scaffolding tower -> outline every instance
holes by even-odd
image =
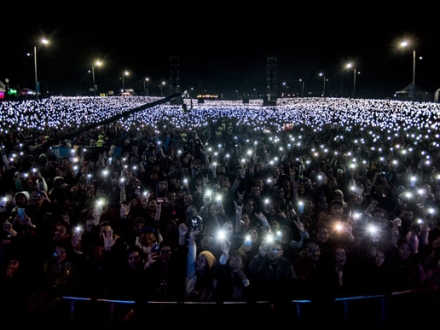
[[[169,95],[171,95],[175,93],[180,93],[180,71],[179,56],[170,56],[170,72],[168,82],[168,89]]]
[[[267,57],[266,76],[266,88],[263,105],[276,105],[278,94],[278,85],[277,62],[277,57]]]
[[[170,59],[170,71],[168,81],[168,95],[172,95],[176,93],[180,93],[181,92],[180,85],[180,79],[179,56],[170,56],[169,61]],[[174,101],[172,102],[182,102],[180,97],[172,100]]]

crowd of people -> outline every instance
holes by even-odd
[[[36,318],[57,309],[57,304],[65,295],[134,300],[141,304],[147,301],[271,301],[276,308],[294,299],[327,299],[355,295],[385,294],[405,290],[429,290],[436,297],[439,283],[440,239],[439,217],[440,187],[438,128],[439,104],[384,100],[313,98],[279,99],[277,106],[263,106],[258,99],[245,104],[238,101],[170,102],[145,106],[160,99],[149,97],[54,97],[49,99],[0,102],[0,136],[2,160],[0,178],[2,236],[0,246],[1,308],[15,315],[25,310]]]

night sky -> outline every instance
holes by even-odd
[[[434,11],[426,9],[422,15],[408,8],[403,13],[393,12],[363,13],[350,11],[335,15],[323,10],[318,13],[306,11],[278,11],[277,16],[269,10],[264,17],[264,7],[256,13],[218,9],[218,14],[211,17],[193,12],[183,15],[178,7],[169,12],[138,10],[121,6],[108,13],[109,8],[66,9],[54,12],[45,8],[30,9],[26,20],[9,26],[3,37],[0,65],[0,80],[4,82],[7,77],[12,87],[34,87],[34,58],[25,56],[37,45],[37,65],[42,94],[55,95],[89,95],[92,84],[91,70],[95,59],[101,59],[103,66],[95,68],[95,80],[100,92],[122,89],[122,73],[126,70],[130,73],[125,79],[125,88],[133,88],[137,94],[143,94],[143,81],[147,76],[150,95],[159,95],[161,81],[167,82],[170,70],[169,56],[179,56],[181,90],[190,89],[211,93],[224,94],[227,99],[246,92],[251,94],[263,92],[265,87],[267,58],[276,56],[279,92],[301,93],[300,77],[304,82],[305,95],[319,96],[323,89],[323,78],[318,75],[323,72],[326,79],[326,96],[352,96],[354,70],[344,68],[347,62],[356,62],[356,96],[370,98],[392,98],[395,93],[412,82],[413,50],[416,49],[416,85],[426,91],[433,93],[440,87],[440,67],[438,63],[440,52],[437,20],[433,19]],[[406,37],[413,45],[403,50],[397,46]],[[49,47],[37,43],[42,36],[52,41]],[[186,4],[179,4],[184,9]]]

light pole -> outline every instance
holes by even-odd
[[[286,82],[283,82],[284,90],[284,97],[287,97],[287,87],[288,89]]]
[[[36,97],[37,99],[40,93],[40,87],[38,79],[37,68],[37,48],[35,44],[34,47],[34,65],[35,83],[35,89]],[[46,39],[44,38],[40,40],[41,44],[47,44],[50,42]]]
[[[322,96],[325,97],[325,91],[326,79],[324,74],[322,73],[318,73],[320,74],[318,75],[323,77],[323,89]]]
[[[125,79],[124,77],[129,75],[129,72],[127,71],[125,71],[122,76],[122,82],[123,88],[123,92],[125,92]]]
[[[99,66],[103,63],[99,60],[98,59],[92,67],[92,74],[93,84],[93,88],[94,96],[96,96],[96,89],[97,91],[95,80],[95,70],[94,72],[95,65],[99,67]]]
[[[356,79],[357,71],[355,67],[353,70],[353,83],[352,98],[355,98]],[[355,66],[351,63],[349,63],[346,66],[346,68],[351,68]]]
[[[148,95],[147,96],[149,95],[149,90],[148,85],[149,79],[150,78],[146,77],[143,83],[144,87],[144,95]]]
[[[412,72],[412,80],[411,87],[412,91],[411,96],[412,101],[414,101],[415,91],[415,82],[416,64],[416,51],[414,48],[412,52],[413,57]],[[400,46],[405,48],[406,47],[407,47],[411,44],[406,40],[401,42]]]
[[[159,87],[160,87],[161,92],[160,96],[161,96],[163,95],[162,91],[163,93],[163,87],[165,84],[164,80]]]
[[[304,97],[304,93],[305,83],[300,77],[299,82],[303,83],[302,84],[302,88],[301,97]]]

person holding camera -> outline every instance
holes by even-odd
[[[187,249],[186,245],[177,244],[168,240],[164,240],[148,253],[148,258],[145,267],[147,277],[146,281],[148,286],[148,298],[155,301],[182,301],[183,297],[183,290],[185,282],[185,276]],[[185,235],[187,231],[187,227],[183,224],[179,228],[180,235]]]

